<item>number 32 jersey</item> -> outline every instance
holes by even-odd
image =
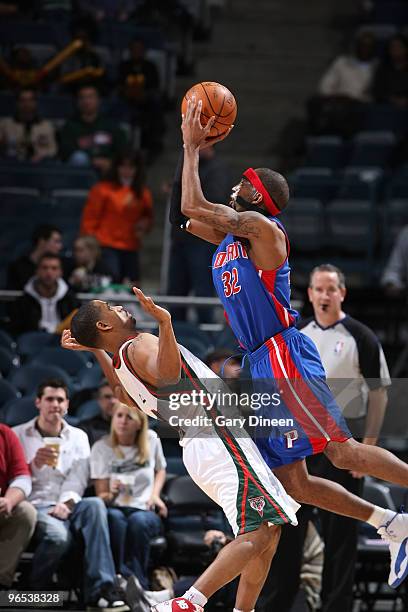
[[[242,347],[249,351],[253,351],[270,338],[290,327],[295,325],[298,318],[298,312],[290,308],[290,268],[287,257],[279,267],[273,270],[258,270],[249,257],[247,251],[240,238],[228,234],[217,249],[213,257],[212,266],[213,281],[217,294],[223,304],[227,320]],[[287,243],[287,251],[289,254],[289,243],[283,226],[276,218],[270,217],[282,230],[285,234]]]

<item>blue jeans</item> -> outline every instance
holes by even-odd
[[[162,528],[161,518],[152,511],[124,507],[122,508],[108,508],[108,516],[112,549],[117,572],[121,574],[126,578],[133,574],[137,576],[144,589],[148,589],[149,585],[147,576],[150,553],[150,540],[161,534]]]
[[[115,578],[115,571],[110,544],[109,533],[106,508],[102,500],[96,497],[90,497],[82,500],[76,505],[67,520],[63,521],[47,514],[50,507],[37,507],[37,521],[35,535],[35,539],[38,543],[34,555],[30,583],[31,587],[37,589],[46,589],[50,582],[52,575],[57,569],[60,561],[70,548],[76,535],[81,534],[84,544],[85,590],[85,600],[93,600],[105,585],[113,585]]]

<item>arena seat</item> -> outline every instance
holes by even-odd
[[[383,168],[388,165],[392,153],[395,147],[396,139],[392,131],[366,131],[358,134],[354,137],[352,149],[348,165],[352,167],[377,168]]]
[[[183,475],[187,475],[187,471],[185,466],[181,457],[171,456],[173,457],[166,457],[167,466],[166,470],[168,474],[173,474],[179,476]]]
[[[408,7],[406,2],[399,0],[376,0],[373,4],[371,19],[373,23],[389,24],[388,23],[394,24],[399,27],[404,24],[408,24]]]
[[[324,235],[324,208],[320,200],[309,198],[291,198],[290,205],[282,214],[282,220],[290,238],[291,247],[297,251],[317,251],[323,247]]]
[[[77,374],[76,382],[77,390],[92,389],[96,389],[99,385],[103,377],[103,373],[98,363],[92,367],[88,367],[86,364]]]
[[[4,406],[7,402],[13,399],[16,399],[20,396],[16,388],[8,381],[0,378],[0,408]]]
[[[30,364],[22,366],[14,371],[10,376],[8,380],[24,395],[30,395],[35,394],[39,384],[48,379],[62,379],[65,383],[70,391],[73,389],[73,383],[71,379],[65,371],[57,366],[49,365],[32,365]]]
[[[6,378],[15,367],[19,365],[19,360],[15,353],[11,352],[7,347],[0,346],[0,375]]]
[[[345,165],[347,154],[347,147],[339,136],[319,136],[317,137],[309,137],[307,140],[307,150],[306,157],[303,164],[306,167],[327,167],[331,169],[336,169]]]
[[[0,330],[0,346],[7,348],[9,351],[14,352],[16,351],[16,343],[14,339],[5,331],[4,330]]]
[[[75,167],[52,162],[34,166],[21,163],[20,164],[11,166],[2,162],[0,165],[0,187],[12,187],[16,185],[22,184],[26,187],[39,189],[43,194],[47,194],[52,191],[58,189],[77,189],[79,184],[83,189],[88,189],[95,183],[97,179],[96,175],[92,169]]]
[[[80,405],[75,414],[75,416],[79,423],[86,420],[90,419],[100,414],[101,411],[98,402],[95,400],[89,400]]]
[[[365,114],[363,126],[365,130],[373,131],[377,130],[381,131],[385,130],[389,130],[397,134],[405,133],[408,127],[408,111],[405,109],[399,109],[392,105],[370,104],[367,109]]]
[[[383,221],[382,226],[382,241],[383,255],[386,256],[392,248],[402,228],[408,224],[408,197],[405,199],[393,199],[386,202],[382,211]]]
[[[33,397],[23,397],[9,400],[2,408],[2,417],[5,423],[11,427],[27,422],[38,415],[38,410],[35,405]]]
[[[85,352],[76,352],[67,350],[61,347],[46,346],[40,350],[38,354],[33,355],[29,363],[35,365],[46,365],[51,364],[61,368],[69,374],[73,379],[77,378],[80,371],[85,367],[93,367],[87,359]]]
[[[29,359],[39,353],[41,349],[47,346],[59,346],[60,338],[57,334],[51,334],[44,331],[30,331],[19,335],[17,338],[17,352],[23,360]]]
[[[214,344],[216,348],[225,348],[233,350],[237,349],[239,345],[237,340],[229,325],[226,325],[221,332],[216,334],[214,340]]]
[[[331,169],[327,168],[300,168],[289,177],[289,183],[291,196],[297,198],[310,198],[317,199],[325,203],[333,198],[338,190],[340,181],[338,177],[334,175]]]
[[[206,332],[202,330],[196,325],[190,322],[186,321],[177,321],[177,320],[173,322],[173,328],[175,332],[176,338],[179,334],[185,336],[190,335],[202,341],[203,344],[211,345],[211,340],[209,336]]]

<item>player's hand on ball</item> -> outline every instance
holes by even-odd
[[[135,295],[138,299],[142,309],[148,314],[154,318],[158,323],[163,323],[171,320],[171,316],[169,312],[165,309],[161,307],[156,305],[150,297],[146,297],[140,289],[136,287],[133,287],[133,291]]]
[[[215,116],[211,117],[204,128],[201,124],[200,119],[202,107],[202,101],[200,100],[197,102],[194,96],[191,100],[188,100],[186,112],[182,120],[182,126],[183,140],[185,147],[190,146],[198,148],[205,144],[215,120]]]

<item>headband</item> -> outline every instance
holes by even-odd
[[[281,213],[281,211],[271,197],[267,191],[261,180],[257,174],[252,168],[249,168],[242,174],[263,197],[263,201],[266,207],[271,214],[275,216]]]

